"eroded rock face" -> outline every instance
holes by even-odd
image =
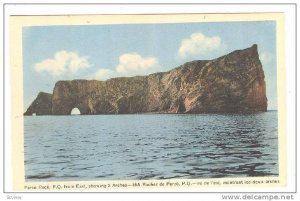
[[[25,115],[34,115],[32,114],[41,115],[47,115],[52,114],[52,94],[47,93],[43,92],[40,92],[37,97],[32,103],[24,114]]]
[[[178,67],[168,72],[157,73],[146,76],[126,77],[110,79],[106,81],[86,80],[58,81],[54,87],[52,99],[52,113],[48,114],[59,115],[69,115],[72,109],[76,107],[80,110],[81,114],[125,114],[155,112],[164,113],[229,113],[266,111],[267,107],[266,88],[264,78],[264,74],[257,50],[257,44],[251,47],[243,50],[238,50],[229,54],[213,60],[199,61],[192,61]]]

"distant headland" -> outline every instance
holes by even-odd
[[[266,86],[264,78],[264,73],[257,50],[257,44],[249,48],[235,51],[213,60],[198,60],[189,62],[167,72],[161,72],[143,76],[113,78],[106,81],[88,80],[59,81],[56,83],[52,95],[41,91],[23,115],[70,115],[73,108],[78,108],[81,114],[87,115],[102,114],[124,114],[147,113],[232,113],[255,112],[262,112],[267,111],[267,107]]]

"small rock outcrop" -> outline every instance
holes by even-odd
[[[32,114],[41,115],[48,115],[52,114],[52,94],[47,93],[43,92],[40,92],[37,97],[32,103],[24,114],[25,115],[34,115]]]
[[[106,81],[86,80],[58,81],[55,85],[52,97],[52,107],[49,111],[50,106],[49,102],[50,94],[44,103],[35,104],[36,100],[43,100],[38,97],[27,110],[39,114],[43,114],[64,115],[69,115],[72,109],[76,107],[80,110],[81,114],[115,114],[154,113],[228,113],[259,112],[267,110],[266,86],[264,79],[264,74],[257,50],[257,44],[251,47],[243,50],[237,50],[231,53],[216,59],[210,60],[199,60],[186,63],[170,71],[157,73],[146,76],[124,77],[110,79]]]

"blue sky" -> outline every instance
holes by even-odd
[[[28,107],[40,91],[51,93],[57,80],[94,79],[105,80],[112,77],[142,75],[160,71],[166,71],[192,60],[213,59],[238,49],[248,48],[254,44],[258,44],[258,49],[265,74],[267,87],[268,109],[277,109],[276,76],[276,23],[272,21],[262,21],[258,22],[222,22],[198,23],[152,24],[91,25],[73,26],[39,26],[23,28],[23,60],[24,92],[24,110]]]

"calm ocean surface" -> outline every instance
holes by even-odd
[[[245,114],[206,115],[152,114],[124,115],[70,116],[25,116],[25,173],[27,181],[55,181],[78,180],[129,180],[152,179],[190,178],[252,177],[257,176],[274,176],[278,174],[277,111],[270,111],[265,113]]]

